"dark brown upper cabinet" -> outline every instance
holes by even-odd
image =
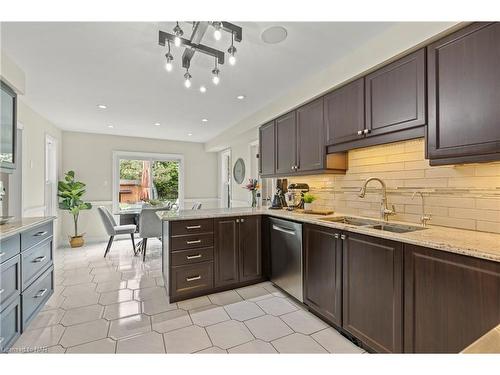
[[[276,162],[275,162],[277,174],[291,174],[295,172],[297,163],[297,139],[296,116],[296,112],[293,111],[275,120],[275,126],[276,148],[275,154]]]
[[[339,144],[358,139],[365,126],[364,89],[364,78],[360,78],[326,95],[324,99],[324,105],[325,115],[327,144],[332,145]]]
[[[404,260],[404,352],[409,353],[458,353],[494,327],[500,322],[500,263],[411,245],[405,245]]]
[[[313,225],[304,225],[304,301],[312,311],[318,314],[331,323],[340,327],[342,324],[342,241],[340,238],[340,232],[329,228]]]
[[[260,150],[259,155],[259,171],[261,175],[273,175],[275,172],[275,129],[274,120],[269,123],[264,125],[259,128],[259,146]]]
[[[262,275],[261,244],[261,220],[260,216],[251,216],[247,217],[233,217],[217,219],[215,221],[215,287],[222,287],[243,282],[260,279]]]
[[[366,128],[362,131],[372,136],[379,135],[425,125],[426,121],[425,94],[425,48],[417,51],[381,68],[365,77],[366,119]]]
[[[403,256],[401,243],[374,237],[351,233],[345,233],[343,243],[343,328],[364,343],[373,350],[380,353],[398,353],[403,351],[402,286],[402,280]]]
[[[431,165],[500,160],[500,23],[475,23],[448,36],[432,44],[427,47],[429,121],[428,125],[427,150]]]
[[[301,107],[296,111],[297,127],[297,156],[296,171],[309,171],[322,169],[324,165],[326,149],[324,141],[325,134],[323,97]]]

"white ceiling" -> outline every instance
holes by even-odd
[[[91,23],[87,22],[58,23],[52,22],[30,23],[2,23],[1,47],[26,73],[26,93],[23,100],[35,110],[63,129],[76,131],[202,142],[207,141],[293,88],[299,82],[327,67],[360,45],[391,27],[394,23],[285,22],[281,23],[255,22],[238,23],[243,29],[243,42],[236,43],[238,62],[234,67],[227,63],[221,66],[221,82],[216,88],[211,82],[212,58],[198,53],[193,57],[191,70],[193,86],[187,90],[183,84],[183,71],[180,65],[182,50],[173,48],[174,70],[168,74],[164,68],[166,48],[158,46],[158,30],[171,31],[175,23],[171,22],[148,23],[118,22]],[[283,25],[288,31],[288,38],[280,44],[272,45],[264,43],[260,37],[263,30],[272,25]],[[217,43],[212,36],[211,28],[202,41],[206,44],[226,51],[230,42],[227,34]],[[190,24],[181,23],[186,36],[190,36]],[[209,89],[202,95],[198,89],[203,84]],[[245,94],[246,100],[237,100],[236,95]],[[103,110],[97,108],[98,103],[109,107]],[[201,118],[208,118],[208,122],[202,123]]]

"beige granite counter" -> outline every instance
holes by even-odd
[[[344,216],[340,212],[334,215],[324,216],[300,213],[283,210],[272,210],[264,208],[231,208],[227,209],[182,210],[177,212],[169,211],[158,211],[158,215],[163,221],[185,220],[234,216],[263,215],[293,220],[300,222],[314,224],[341,230],[364,234],[430,248],[500,262],[500,234],[466,230],[435,226],[430,226],[426,229],[407,233],[396,233],[383,231],[371,228],[356,226],[335,222],[324,222],[320,218]],[[395,221],[390,221],[394,223],[409,224]]]
[[[19,233],[23,231],[31,228],[43,223],[51,221],[56,217],[48,216],[46,217],[24,217],[19,220],[15,220],[2,225],[0,225],[0,240],[11,236]]]
[[[500,324],[494,328],[481,337],[462,351],[462,353],[470,354],[489,353],[500,353]]]

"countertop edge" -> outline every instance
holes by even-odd
[[[281,210],[257,209],[244,208],[240,209],[236,208],[234,209],[222,209],[225,211],[209,210],[206,212],[193,212],[187,211],[176,216],[170,216],[162,215],[160,210],[157,214],[162,221],[171,221],[192,220],[223,217],[263,215],[305,223],[322,226],[334,229],[344,230],[359,234],[367,235],[417,246],[427,247],[433,249],[496,262],[500,262],[500,254],[494,254],[473,248],[467,247],[458,247],[454,245],[439,241],[416,239],[398,233],[388,232],[341,223],[333,222],[326,222],[318,219],[326,216],[320,215],[297,213]],[[450,228],[456,231],[463,231],[464,234],[475,231],[469,231],[464,229]],[[430,226],[428,230],[439,228],[447,229],[446,227]],[[339,213],[327,216],[355,216],[353,215],[343,215]],[[493,233],[480,232],[489,235],[497,235]],[[398,223],[396,220],[392,222]]]
[[[55,220],[57,218],[54,216],[48,216],[46,217],[34,217],[24,218],[4,224],[9,226],[16,225],[18,226],[9,229],[5,232],[0,232],[0,240],[3,240],[18,234],[24,231],[28,230],[41,224]],[[34,221],[26,224],[21,223],[26,219],[32,220]],[[1,226],[0,230],[1,231]]]

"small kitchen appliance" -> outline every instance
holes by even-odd
[[[284,192],[286,188],[287,183],[287,179],[278,179],[276,184],[275,193],[273,197],[271,207],[268,208],[271,209],[281,209],[287,206],[287,205]]]
[[[304,209],[304,193],[308,192],[309,188],[308,184],[302,183],[293,183],[288,186],[288,190],[286,194],[286,198],[288,210],[300,209]]]

